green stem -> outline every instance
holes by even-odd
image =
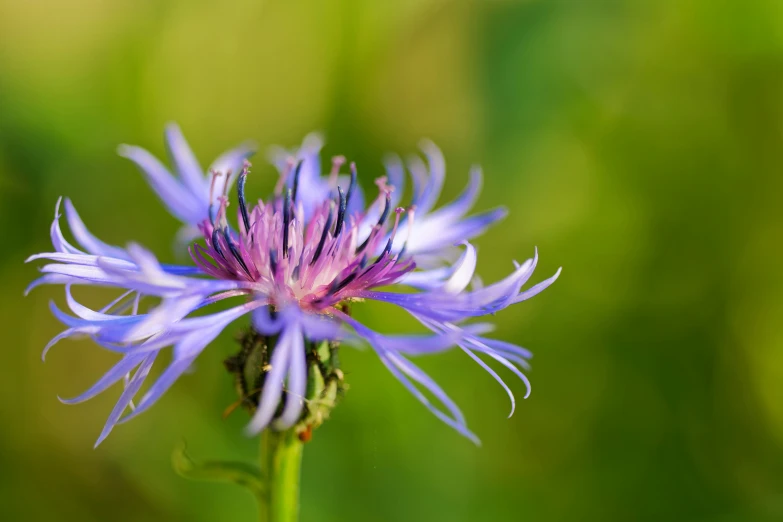
[[[303,444],[295,432],[291,430],[284,432],[277,432],[267,429],[261,434],[260,460],[262,477],[266,485],[265,495],[260,496],[260,522],[298,522],[300,474]]]

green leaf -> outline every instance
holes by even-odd
[[[184,441],[176,446],[172,454],[172,465],[177,474],[187,479],[199,481],[226,482],[234,483],[248,488],[256,497],[263,497],[266,491],[259,468],[250,464],[238,462],[209,461],[202,463],[196,463],[187,452]]]

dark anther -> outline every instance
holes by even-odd
[[[289,226],[291,218],[292,196],[292,192],[290,188],[286,193],[285,199],[283,203],[283,251],[283,257],[286,258],[288,254],[289,232]]]
[[[212,237],[212,246],[215,251],[225,260],[225,256],[219,241],[219,228],[213,228]]]
[[[381,254],[379,255],[369,268],[362,273],[363,275],[367,273],[373,269],[377,265],[386,258],[390,252],[393,244],[393,238],[390,238]],[[365,256],[366,258],[366,253]]]
[[[364,251],[364,250],[368,245],[373,236],[373,233],[370,233],[363,243],[356,249],[356,254],[358,254]]]
[[[273,279],[276,275],[277,270],[278,258],[277,251],[273,249],[271,249],[269,253],[270,261],[270,270],[273,277]]]
[[[355,163],[352,162],[350,165],[350,170],[351,174],[349,186],[347,190],[346,197],[346,208],[350,201],[351,197],[356,187],[357,183],[357,172]]]
[[[375,263],[376,263],[380,262],[383,258],[389,254],[391,250],[393,242],[393,238],[390,238],[387,242],[387,243],[383,251],[380,255],[376,260]]]
[[[247,275],[252,278],[249,270],[245,262],[237,248],[233,240],[230,235],[230,232],[228,228],[224,228],[223,233],[225,240],[232,255],[239,263]]]
[[[245,199],[245,185],[250,163],[246,163],[238,178],[237,185],[238,201],[246,233],[250,233],[250,222]]]
[[[356,278],[359,272],[354,272],[345,277],[341,282],[333,281],[329,289],[329,294],[335,294],[344,288]]]
[[[391,207],[391,195],[387,192],[386,196],[384,209],[378,221],[377,226],[382,227],[387,219],[390,213]]]
[[[385,206],[379,219],[372,232],[368,236],[362,244],[357,248],[356,253],[361,253],[368,245],[375,232],[381,229],[389,215],[391,206],[391,201],[390,194],[387,193],[386,196]]]
[[[298,187],[300,174],[304,160],[300,160],[297,165],[295,169],[293,182],[292,195],[292,202],[296,202]]]
[[[338,186],[339,203],[337,221],[334,236],[335,238],[339,236],[342,229],[345,216],[347,202],[344,194],[341,188]]]
[[[327,236],[332,224],[334,214],[332,208],[330,208],[326,223],[325,224],[319,242],[315,251],[312,259],[310,263],[311,266],[317,261],[321,254],[327,238]]]

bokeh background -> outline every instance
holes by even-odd
[[[96,451],[91,447],[120,389],[78,406],[63,406],[55,397],[73,395],[91,385],[112,359],[87,341],[62,343],[42,365],[39,350],[61,327],[48,313],[48,300],[63,301],[60,288],[40,288],[24,299],[22,289],[37,273],[23,258],[49,248],[48,230],[57,196],[69,195],[94,233],[112,243],[137,240],[173,261],[171,239],[177,227],[131,164],[115,155],[117,143],[137,143],[162,156],[162,126],[178,120],[203,164],[245,138],[293,146],[313,128],[327,133],[327,155],[342,153],[357,161],[366,187],[380,172],[385,152],[413,153],[421,136],[435,140],[446,154],[449,174],[444,201],[461,191],[473,162],[482,164],[487,178],[479,209],[506,204],[511,216],[477,241],[483,280],[497,280],[539,246],[541,280],[563,265],[561,280],[540,296],[497,316],[498,335],[534,350],[533,392],[509,421],[507,397],[488,375],[459,352],[418,359],[462,407],[484,447],[476,447],[431,416],[383,367],[371,351],[344,350],[343,363],[351,388],[331,420],[306,447],[302,497],[302,521],[783,521],[783,1],[646,0],[314,2],[78,0],[68,2],[0,0],[0,319],[0,516],[3,520],[124,521],[247,521],[256,519],[253,499],[238,487],[187,482],[173,473],[169,461],[173,446],[184,438],[195,458],[255,459],[256,441],[243,437],[243,411],[221,420],[221,411],[236,398],[221,361],[236,349],[230,328],[153,410],[117,430]],[[392,332],[403,317],[369,305],[359,315],[380,329]],[[261,195],[270,188],[273,170],[258,159],[248,189]]]

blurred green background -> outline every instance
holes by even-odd
[[[255,459],[257,443],[241,434],[246,418],[241,411],[221,421],[221,413],[236,397],[221,361],[235,350],[231,328],[200,357],[196,374],[183,377],[153,410],[117,430],[96,450],[91,449],[120,389],[78,406],[63,406],[55,397],[73,395],[94,382],[112,358],[86,341],[61,343],[42,365],[40,349],[61,327],[48,313],[47,301],[64,299],[60,288],[40,288],[24,299],[21,290],[37,273],[23,258],[49,249],[48,230],[57,196],[69,195],[94,233],[112,243],[138,240],[168,260],[177,259],[170,242],[177,226],[130,163],[115,156],[116,144],[129,141],[161,154],[164,122],[178,120],[203,164],[245,138],[292,146],[313,128],[327,133],[327,155],[342,153],[357,161],[366,187],[382,170],[380,160],[386,151],[413,152],[420,136],[440,144],[450,169],[444,201],[461,191],[473,162],[482,164],[487,178],[478,209],[506,204],[511,216],[477,241],[483,280],[496,281],[539,246],[538,281],[564,265],[561,279],[541,296],[498,315],[498,335],[534,350],[533,394],[509,421],[506,395],[483,370],[457,352],[417,360],[460,404],[484,447],[475,447],[429,414],[383,367],[371,351],[344,350],[343,363],[351,388],[331,420],[304,449],[302,521],[783,521],[783,327],[783,1],[658,0],[311,2],[73,0],[69,2],[0,0],[0,313],[4,335],[0,373],[0,516],[3,520],[124,521],[248,521],[256,519],[253,499],[237,487],[186,482],[170,470],[170,452],[183,437],[196,458]],[[258,159],[248,189],[262,196],[271,184],[273,170]],[[379,329],[393,332],[384,307],[367,306],[357,313]]]

